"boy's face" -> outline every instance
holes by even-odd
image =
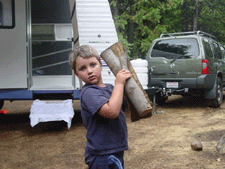
[[[87,58],[83,58],[78,56],[76,59],[76,76],[81,79],[87,84],[93,84],[97,85],[101,87],[105,86],[104,85],[102,81],[101,74],[102,68],[102,64],[96,59],[98,58],[93,57]]]

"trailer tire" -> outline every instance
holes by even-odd
[[[220,107],[220,106],[222,103],[223,99],[223,95],[222,82],[220,78],[218,77],[217,76],[216,87],[216,97],[214,99],[210,99],[208,100],[209,106],[209,107],[216,108]]]
[[[4,100],[0,100],[0,108],[1,110],[4,104]]]

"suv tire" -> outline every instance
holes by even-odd
[[[220,78],[218,77],[217,76],[216,87],[216,97],[214,99],[210,99],[208,100],[209,102],[209,107],[216,108],[220,107],[221,103],[222,105],[223,97],[222,82]]]

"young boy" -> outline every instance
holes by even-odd
[[[87,131],[86,136],[87,140],[85,152],[85,161],[91,169],[124,168],[124,162],[123,158],[124,154],[124,150],[128,150],[127,135],[127,129],[126,120],[123,112],[125,108],[125,103],[123,95],[124,93],[124,86],[126,82],[132,75],[129,71],[123,69],[117,73],[115,81],[115,86],[108,84],[104,84],[101,77],[102,65],[100,58],[95,48],[87,45],[84,45],[74,49],[70,54],[69,61],[71,68],[73,69],[76,76],[81,79],[85,82],[80,95],[81,108],[81,112],[82,120]]]

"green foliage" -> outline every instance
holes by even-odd
[[[124,38],[123,34],[119,32],[117,33],[118,35],[118,40],[121,41],[125,48],[127,53],[128,53],[128,56],[131,52],[131,46],[132,48],[133,44],[129,43],[126,38]]]
[[[192,31],[193,27],[194,15],[198,14],[198,21],[197,23],[198,29],[214,35],[219,39],[219,41],[225,44],[225,29],[224,31],[225,23],[225,3],[220,0],[154,0],[110,0],[113,15],[119,39],[123,43],[125,47],[128,51],[131,57],[137,56],[139,57],[143,57],[147,51],[153,40],[159,37],[161,33],[188,31]],[[198,13],[195,12],[198,8]]]
[[[207,0],[202,0],[199,6],[200,10],[199,15],[199,20],[198,27],[202,30],[206,32],[210,33],[217,37],[218,39],[221,43],[225,44],[225,38],[224,40],[225,34],[225,29],[224,31],[225,23],[225,2],[223,1],[217,0],[213,1]]]

